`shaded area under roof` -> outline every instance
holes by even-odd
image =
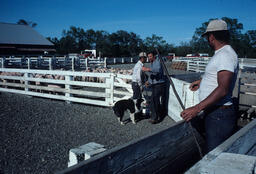
[[[44,45],[53,46],[53,44],[44,37],[41,35],[39,33],[29,26],[25,25],[14,24],[4,23],[0,23],[0,44],[15,44],[15,45],[19,44],[26,45]]]

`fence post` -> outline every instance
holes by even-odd
[[[108,67],[107,66],[107,58],[105,56],[104,61],[104,68]]]
[[[41,65],[41,56],[38,56],[37,61],[37,68],[39,69]]]
[[[106,83],[109,88],[105,88],[107,89],[105,91],[107,96],[105,100],[107,105],[110,106],[112,106],[114,102],[114,87],[115,75],[116,74],[112,73],[109,75],[111,76],[106,78]]]
[[[85,64],[87,70],[88,67],[88,58],[85,58]]]
[[[133,56],[131,59],[131,63],[133,63]]]
[[[52,56],[52,69],[56,69],[56,57],[54,56]]]
[[[72,71],[75,71],[75,66],[74,57],[72,57]]]
[[[116,64],[116,58],[114,58],[114,64]]]
[[[190,61],[187,61],[187,71],[190,71]]]
[[[4,68],[5,68],[5,57],[3,57],[1,63],[2,63],[1,67]]]
[[[29,64],[31,64],[31,60],[29,56],[27,59],[27,68],[30,69],[31,69],[31,65]]]
[[[124,58],[122,58],[122,64],[124,64]]]
[[[68,92],[65,93],[66,101],[66,103],[71,104],[71,100],[70,102],[68,98],[72,96],[69,91],[70,91],[71,87],[68,83],[71,81],[72,81],[73,77],[72,79],[72,76],[68,75],[65,75],[65,88]]]
[[[29,82],[28,84],[28,79],[27,79],[29,76],[30,75],[26,72],[24,75],[25,79],[25,83],[24,81],[25,87],[25,92],[28,92],[29,90],[28,86]]]
[[[49,70],[52,70],[52,58],[49,58]]]
[[[244,59],[242,57],[241,62],[240,70],[241,69],[245,68],[244,67]]]

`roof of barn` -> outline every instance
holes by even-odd
[[[8,23],[1,23],[0,21],[0,44],[11,44],[34,45],[47,45],[52,46],[53,44],[31,27],[27,25],[14,24]]]

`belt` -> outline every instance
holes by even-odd
[[[232,107],[232,103],[231,105],[225,105],[217,106],[217,108],[222,109],[227,109]]]
[[[214,105],[209,107],[205,109],[205,113],[209,113],[217,109],[228,109],[232,107],[234,105],[230,104],[232,105]]]

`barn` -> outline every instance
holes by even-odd
[[[49,41],[35,30],[31,27],[27,25],[14,24],[10,23],[1,23],[0,21],[0,55],[34,55],[48,53],[52,53],[56,52],[55,47],[54,49],[54,44]]]

